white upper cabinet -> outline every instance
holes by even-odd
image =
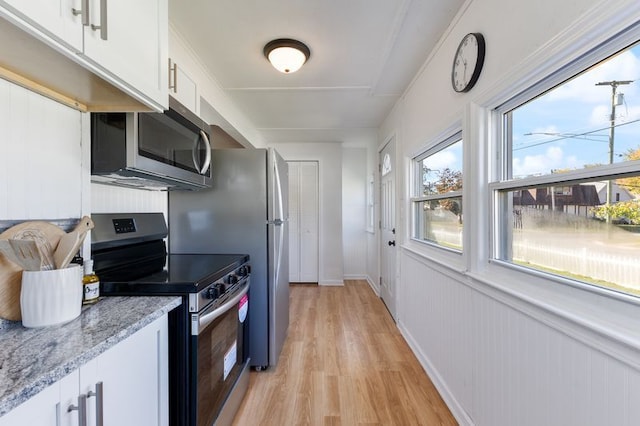
[[[168,104],[167,94],[168,90],[166,62],[168,55],[168,0],[90,0],[89,25],[84,27],[84,55],[89,59],[162,105]]]
[[[187,44],[176,31],[170,28],[169,35],[169,42],[168,83],[169,95],[176,99],[184,106],[195,114],[199,116],[201,81],[203,77],[199,72],[198,59],[194,57],[192,51]]]
[[[81,110],[115,110],[150,109],[162,110],[168,108],[168,0],[29,0],[0,0],[0,16],[15,26],[0,25],[0,37],[9,42],[0,50],[1,68],[13,70],[1,76]],[[32,53],[27,57],[14,53],[25,50]],[[24,38],[22,30],[33,37]],[[120,91],[114,95],[113,86]]]
[[[198,114],[198,98],[197,83],[184,68],[182,63],[179,64],[171,58],[169,60],[169,81],[168,86],[170,95],[177,100],[184,106],[196,114]]]
[[[83,46],[82,14],[81,7],[82,0],[60,0],[56,1],[48,0],[33,0],[29,1],[19,0],[3,0],[0,4],[4,4],[12,8],[31,22],[35,22],[42,26],[43,30],[67,45],[71,49],[81,53]]]

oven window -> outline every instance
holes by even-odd
[[[224,314],[216,319],[197,336],[191,336],[196,340],[197,350],[197,425],[210,426],[216,419],[228,395],[242,371],[247,355],[247,343],[248,335],[243,328],[248,325],[248,321],[240,322],[240,304],[237,304]]]

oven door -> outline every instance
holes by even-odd
[[[248,316],[248,303],[249,277],[245,277],[237,286],[238,290],[226,301],[218,307],[205,308],[202,312],[191,314],[191,388],[190,397],[191,424],[195,426],[209,426],[222,423],[219,418],[224,417],[232,420],[248,386],[249,323]]]

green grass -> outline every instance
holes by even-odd
[[[640,233],[640,225],[616,225],[620,228],[628,232],[635,233]]]
[[[618,284],[581,275],[572,273],[567,271],[558,270],[538,265],[532,264],[528,262],[518,261],[514,260],[513,263],[524,267],[571,279],[600,287],[607,288],[620,292],[630,294],[637,296],[640,296],[640,290],[619,285]]]

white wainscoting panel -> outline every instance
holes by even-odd
[[[0,219],[14,220],[27,219],[57,219],[76,218],[81,216],[82,186],[81,113],[8,82],[0,79]]]
[[[444,274],[428,268],[419,260],[412,256],[403,255],[401,264],[402,276],[397,285],[398,295],[398,324],[408,342],[418,357],[423,362],[434,384],[441,385],[439,389],[447,404],[456,412],[452,404],[458,404],[457,415],[459,422],[464,410],[470,410],[472,399],[471,393],[473,356],[472,332],[473,328],[472,293],[464,285]]]
[[[598,349],[599,336],[594,333],[593,344],[585,343],[532,316],[489,296],[489,292],[479,291],[483,285],[413,254],[402,253],[403,274],[400,286],[400,314],[399,327],[460,423],[486,426],[593,425],[640,425],[640,373],[634,366]]]
[[[167,219],[168,215],[168,199],[166,191],[152,191],[106,185],[102,184],[92,183],[92,194],[91,207],[92,213],[117,213],[124,212],[129,213],[134,212],[138,213],[143,212],[162,212]]]

